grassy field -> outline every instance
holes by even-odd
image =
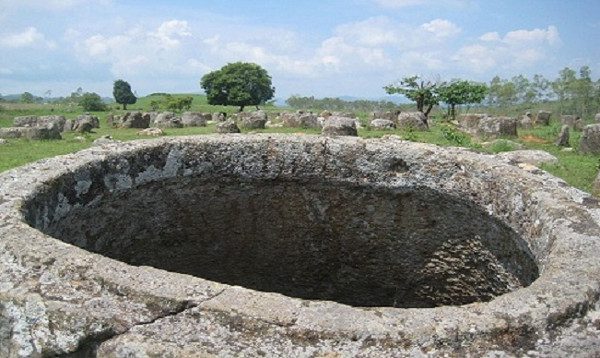
[[[124,112],[114,103],[109,112],[95,112],[101,121],[101,127],[93,133],[83,135],[74,133],[63,134],[63,140],[53,141],[9,140],[8,144],[0,145],[0,172],[43,158],[70,153],[89,147],[94,140],[104,135],[110,135],[116,139],[125,141],[143,139],[137,135],[138,129],[118,129],[107,127],[106,118],[109,113],[119,114]],[[572,186],[590,192],[599,167],[600,156],[578,154],[577,149],[581,132],[571,130],[571,143],[574,148],[571,152],[563,151],[552,143],[559,133],[560,125],[555,117],[550,126],[519,131],[519,138],[510,139],[528,148],[544,150],[554,155],[559,159],[559,163],[554,165],[544,165],[543,169],[563,179]],[[424,132],[400,130],[384,131],[371,130],[368,126],[359,130],[359,136],[367,138],[375,138],[390,134],[398,135],[406,140],[431,143],[443,146],[458,146],[467,147],[478,151],[495,153],[512,149],[510,142],[499,142],[490,147],[484,148],[481,144],[434,116],[430,123],[431,131]],[[57,104],[12,104],[2,103],[0,111],[0,127],[10,127],[15,116],[59,114],[73,119],[84,112],[80,108]],[[212,106],[207,104],[205,97],[195,94],[191,110],[201,112],[220,112],[237,113],[238,107]],[[214,124],[206,127],[195,127],[171,129],[165,129],[166,136],[197,135],[215,133]],[[252,130],[261,133],[283,133],[318,134],[320,130],[293,128],[270,128],[262,130]],[[150,101],[162,98],[161,96],[149,96],[140,99],[136,104],[128,106],[128,110],[150,111]],[[267,112],[279,112],[287,109],[270,106],[263,107]],[[367,124],[367,113],[359,113],[359,117],[363,123]]]

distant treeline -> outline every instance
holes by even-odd
[[[561,113],[577,114],[583,117],[587,117],[600,111],[600,79],[593,80],[589,66],[582,66],[579,71],[566,67],[560,71],[557,78],[550,80],[541,75],[534,75],[531,79],[519,74],[509,79],[503,79],[498,76],[494,77],[489,83],[486,104],[493,107],[504,108],[521,105],[525,106],[538,103],[554,102],[557,106],[557,110]]]
[[[352,101],[348,101],[338,98],[330,98],[328,97],[320,99],[313,97],[315,96],[305,97],[294,95],[286,100],[286,104],[292,108],[301,109],[326,110],[335,111],[345,111],[368,112],[379,110],[392,110],[398,108],[399,105],[390,101],[356,100]]]

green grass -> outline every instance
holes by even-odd
[[[508,138],[512,141],[522,144],[525,149],[539,149],[549,152],[559,159],[558,164],[542,165],[543,169],[561,178],[574,187],[590,192],[599,167],[600,155],[584,155],[577,152],[581,131],[571,131],[571,144],[575,149],[569,153],[552,144],[560,131],[560,125],[556,119],[549,126],[519,131],[519,138]],[[137,136],[138,129],[121,129],[109,128],[106,123],[106,118],[109,113],[118,114],[125,112],[112,106],[111,111],[94,113],[101,119],[101,127],[93,133],[84,135],[85,141],[74,139],[82,135],[74,133],[63,134],[63,140],[49,141],[9,140],[8,144],[0,145],[0,172],[40,159],[74,152],[89,147],[94,140],[104,135],[109,135],[118,140],[126,141],[148,138]],[[377,138],[387,135],[396,135],[405,140],[430,143],[442,146],[460,146],[483,152],[495,153],[514,149],[511,143],[499,140],[489,147],[484,148],[469,136],[459,131],[445,122],[432,119],[429,131],[423,132],[407,130],[371,130],[368,126],[359,130],[359,136],[366,138]],[[0,111],[0,127],[12,126],[13,117],[24,115],[44,115],[55,114],[73,118],[83,113],[81,109],[58,104],[36,105],[10,104],[2,103]],[[236,107],[215,106],[207,105],[205,96],[195,95],[191,110],[201,112],[224,112],[232,114],[238,111]],[[215,124],[204,127],[196,127],[165,129],[166,136],[198,135],[215,133]],[[263,130],[243,130],[243,132],[261,133],[320,134],[319,129],[284,128],[268,128]],[[150,96],[139,99],[138,103],[129,106],[129,110],[150,111],[150,100],[158,96]],[[263,108],[268,112],[279,112],[286,109],[269,106]],[[362,123],[367,123],[367,113],[357,113]],[[248,111],[255,109],[248,107]]]

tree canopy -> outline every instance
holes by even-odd
[[[272,85],[271,78],[265,69],[254,63],[249,63],[237,62],[228,64],[220,69],[209,73],[203,76],[200,83],[206,94],[208,103],[214,105],[232,105],[239,106],[241,112],[248,105],[256,105],[263,104],[274,96],[275,89]]]
[[[441,101],[449,105],[449,114],[454,120],[455,116],[455,107],[459,105],[479,103],[486,97],[487,91],[487,87],[485,84],[464,80],[454,80],[448,83],[443,83],[436,88],[436,93]]]
[[[135,104],[137,101],[137,97],[132,93],[131,87],[129,83],[123,80],[119,79],[114,82],[113,91],[113,95],[117,103],[122,104],[124,111],[128,104]]]
[[[107,108],[106,104],[104,103],[99,95],[95,93],[84,93],[80,98],[79,102],[79,106],[83,107],[84,111],[105,111]]]
[[[385,91],[389,94],[401,94],[411,100],[416,102],[417,110],[423,113],[427,117],[434,106],[438,104],[439,100],[436,91],[438,83],[433,81],[423,80],[418,76],[412,76],[410,77],[405,77],[396,84],[391,84],[384,87]]]

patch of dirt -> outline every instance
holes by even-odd
[[[526,135],[518,138],[527,143],[531,143],[544,144],[550,143],[551,142],[547,140],[542,138],[531,135]]]

